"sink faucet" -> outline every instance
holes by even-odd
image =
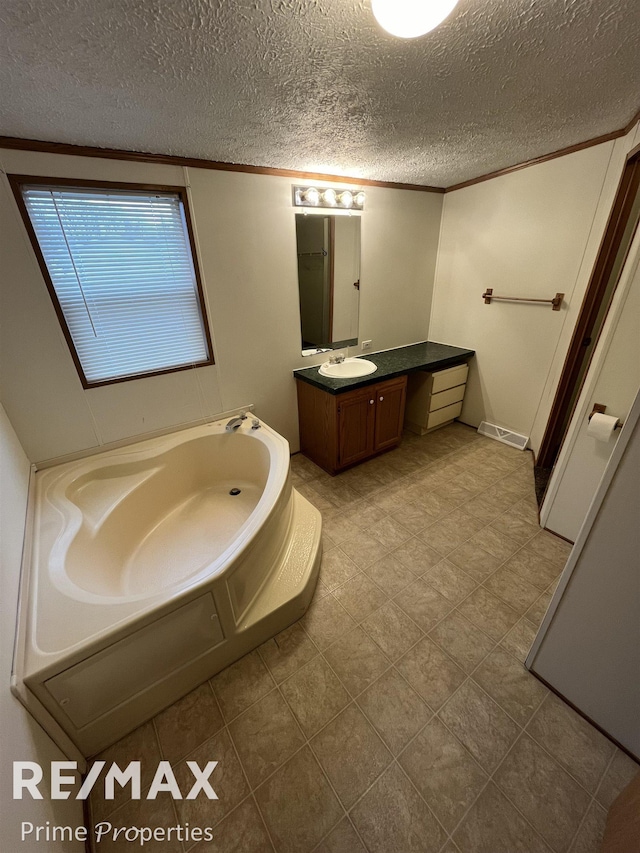
[[[342,353],[337,353],[329,357],[329,364],[339,364],[345,361],[345,355]]]
[[[237,430],[242,424],[242,423],[247,417],[246,413],[242,412],[240,415],[233,418],[229,420],[225,427],[225,431],[233,432]]]

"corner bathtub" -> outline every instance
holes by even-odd
[[[319,571],[321,522],[319,513],[291,486],[288,442],[264,424],[254,431],[248,418],[236,432],[225,432],[225,419],[36,472],[32,497],[31,547],[25,558],[16,662],[16,693],[47,711],[84,756],[95,754],[241,656],[300,618],[310,603]]]

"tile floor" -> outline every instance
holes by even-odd
[[[569,552],[569,545],[538,527],[531,455],[478,436],[474,430],[455,424],[422,438],[408,434],[399,448],[332,479],[299,453],[292,458],[293,482],[324,516],[324,555],[315,600],[303,619],[203,685],[99,756],[124,763],[137,758],[152,773],[161,757],[170,761],[187,789],[187,760],[220,761],[210,780],[220,799],[130,801],[122,795],[111,802],[92,801],[93,819],[107,819],[114,825],[213,826],[214,841],[192,845],[174,841],[145,844],[147,853],[437,853],[597,853],[608,807],[639,767],[536,680],[521,666]],[[110,843],[108,850],[132,850],[130,842]]]

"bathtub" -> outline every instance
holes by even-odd
[[[20,698],[52,719],[84,756],[94,755],[228,665],[301,617],[310,603],[319,571],[321,522],[319,512],[291,486],[288,442],[262,422],[255,430],[248,418],[236,432],[225,431],[226,419],[37,471],[30,496],[29,547],[25,550],[13,689]]]

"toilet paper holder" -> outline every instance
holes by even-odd
[[[594,403],[592,410],[588,417],[589,422],[594,414],[605,414],[607,409],[606,405]],[[624,423],[618,419],[615,429],[621,429]]]

